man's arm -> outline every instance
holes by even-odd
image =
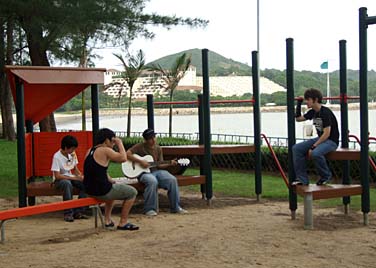
[[[144,168],[148,168],[150,165],[147,161],[136,157],[133,155],[133,151],[131,150],[135,147],[133,147],[127,151],[127,156],[128,160],[139,164]],[[140,145],[135,145],[138,146]]]
[[[313,149],[319,145],[320,144],[327,140],[329,138],[331,130],[331,127],[329,126],[323,129],[323,133],[315,143],[313,144],[312,149]]]
[[[72,180],[81,181],[83,180],[83,176],[82,175],[78,175],[72,176],[63,175],[58,171],[53,171],[53,173],[55,180]]]
[[[298,122],[306,121],[306,118],[302,115],[301,110],[301,106],[303,102],[303,98],[299,98],[297,101],[296,109],[295,114],[295,120]]]

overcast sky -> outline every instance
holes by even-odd
[[[290,37],[294,38],[295,70],[303,70],[320,71],[320,64],[329,59],[329,70],[337,70],[339,63],[339,40],[343,39],[347,40],[348,69],[359,69],[358,32],[358,8],[367,7],[369,16],[376,16],[376,0],[260,0],[260,69],[273,68],[284,70],[286,65],[286,38]],[[250,64],[252,51],[257,49],[257,0],[233,0],[229,1],[207,0],[152,0],[146,4],[146,12],[155,12],[162,15],[175,15],[185,17],[199,17],[210,21],[206,28],[175,27],[170,30],[159,27],[150,28],[157,34],[153,40],[137,39],[132,44],[130,50],[134,51],[141,49],[146,53],[147,63],[164,56],[193,48],[207,48],[224,56],[241,62]],[[376,24],[368,27],[368,68],[376,70]],[[104,49],[97,52],[105,57],[101,60],[95,62],[97,67],[114,68],[121,68],[112,53],[112,49]]]

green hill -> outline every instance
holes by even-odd
[[[251,76],[251,67],[246,64],[241,63],[225,57],[219,54],[209,50],[209,76],[228,76],[232,75],[243,76]],[[202,76],[202,67],[201,50],[196,48],[196,49],[187,50],[174,54],[169,55],[156,60],[148,64],[160,64],[164,68],[170,68],[177,57],[185,53],[190,54],[192,59],[192,65],[197,68],[197,75]]]

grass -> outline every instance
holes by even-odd
[[[228,170],[213,170],[213,191],[215,195],[235,196],[255,198],[254,174],[251,172],[243,172]],[[17,152],[17,146],[16,142],[11,142],[0,139],[0,162],[2,166],[0,169],[0,198],[15,197],[18,195]],[[262,183],[262,198],[288,201],[288,191],[282,179],[277,176],[267,175],[263,174]],[[324,207],[334,207],[339,206],[343,203],[341,198],[336,199],[318,200],[314,204]],[[109,173],[114,177],[119,177],[123,176],[121,170],[120,164],[116,164],[112,163],[109,168]],[[376,211],[376,189],[372,187],[370,192],[371,208],[372,211]],[[351,198],[351,209],[359,210],[361,202],[360,196],[355,196]],[[191,191],[199,192],[199,185],[191,185],[183,188]],[[190,175],[195,175],[199,173],[198,169],[188,169],[185,174]],[[298,202],[303,202],[300,197]]]

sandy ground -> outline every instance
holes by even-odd
[[[160,194],[161,204],[161,212],[157,217],[151,218],[142,215],[142,200],[138,200],[132,211],[130,220],[140,226],[140,231],[108,231],[94,228],[94,220],[77,220],[73,223],[63,222],[61,212],[33,216],[6,223],[6,243],[0,246],[0,267],[169,267],[340,267],[376,267],[376,215],[370,214],[370,225],[365,228],[362,224],[362,214],[353,210],[349,216],[344,216],[340,209],[332,209],[314,208],[315,229],[310,231],[303,229],[303,210],[301,206],[297,212],[297,220],[291,221],[287,201],[280,202],[264,200],[258,203],[252,199],[232,197],[218,197],[213,200],[213,206],[208,208],[205,201],[201,200],[199,194],[182,193],[182,206],[190,211],[188,215],[169,214],[165,194]],[[16,201],[2,199],[0,203],[1,209],[16,207]],[[39,201],[40,202],[59,200],[59,196]],[[119,212],[115,211],[114,216],[116,220]]]

